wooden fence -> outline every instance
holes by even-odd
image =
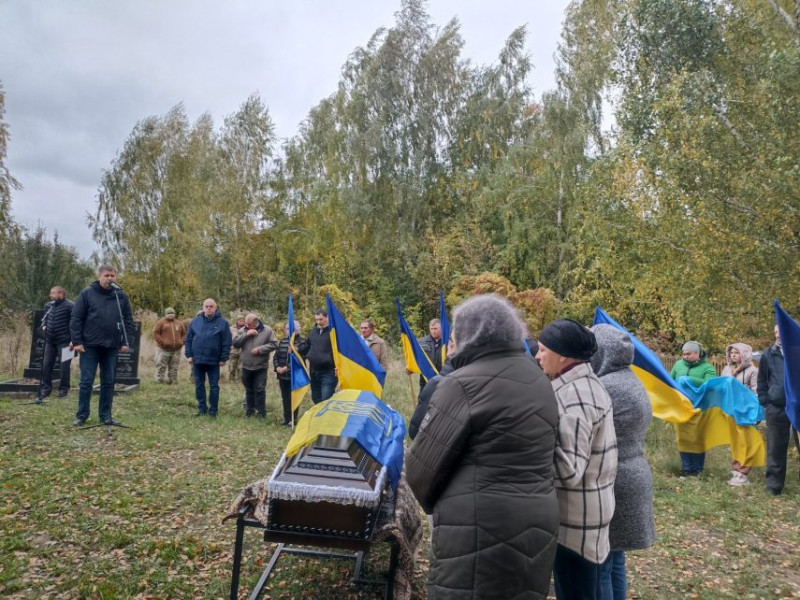
[[[726,363],[725,357],[720,355],[716,355],[707,358],[708,362],[713,365],[718,375],[721,375]],[[670,372],[677,361],[681,359],[681,356],[665,355],[658,355],[667,371]]]

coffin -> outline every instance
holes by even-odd
[[[370,540],[376,520],[381,510],[391,510],[393,507],[382,507],[390,495],[387,489],[387,469],[372,458],[354,438],[325,435],[320,435],[317,439],[291,456],[284,455],[269,480],[267,532],[298,533],[316,536]]]

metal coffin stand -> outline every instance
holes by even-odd
[[[394,498],[388,499],[377,488],[383,480],[378,476],[381,467],[351,438],[320,436],[314,443],[301,449],[296,455],[285,460],[276,470],[271,482],[307,484],[319,490],[319,497],[306,500],[290,500],[269,496],[267,525],[248,515],[253,507],[243,506],[238,514],[230,599],[237,600],[245,527],[264,529],[264,541],[278,544],[249,599],[257,600],[265,587],[269,577],[282,555],[289,554],[327,559],[345,559],[355,561],[352,585],[372,585],[384,587],[384,598],[393,599],[394,579],[398,566],[399,544],[392,538],[383,540],[390,545],[389,573],[385,580],[362,579],[361,572],[365,555],[373,545],[372,535],[379,518],[391,517],[394,507]],[[357,489],[375,493],[378,500],[374,506],[358,506],[325,501],[326,491],[333,487]],[[308,546],[326,550],[314,550]]]
[[[322,559],[345,559],[355,561],[352,585],[365,585],[384,586],[384,599],[393,600],[394,580],[398,564],[399,546],[393,538],[383,540],[390,545],[389,571],[385,580],[368,580],[360,577],[365,554],[370,550],[373,542],[369,540],[357,540],[332,536],[321,536],[309,534],[271,532],[258,520],[246,517],[249,508],[243,507],[238,515],[231,584],[230,600],[238,600],[239,583],[245,527],[264,529],[264,541],[278,544],[260,578],[249,597],[250,600],[257,600],[262,593],[272,572],[282,555],[289,554],[314,557]],[[302,546],[326,548],[330,550],[316,550]],[[329,549],[349,550],[349,552],[336,552]]]

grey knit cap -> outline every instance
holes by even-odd
[[[522,340],[525,334],[526,329],[523,321],[515,307],[507,300],[495,294],[486,294],[472,297],[463,302],[453,310],[453,334],[458,352],[470,347],[490,344],[505,343]]]
[[[698,354],[702,354],[702,348],[699,342],[695,341],[687,341],[682,348],[682,352],[694,352]]]

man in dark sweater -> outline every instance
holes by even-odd
[[[70,387],[70,373],[71,359],[61,362],[61,352],[70,342],[70,334],[69,325],[73,304],[70,300],[66,299],[65,289],[60,286],[54,286],[50,291],[50,301],[45,308],[45,313],[41,325],[45,342],[41,378],[36,403],[41,404],[52,391],[52,373],[55,366],[60,364],[60,374],[59,397],[63,397],[68,394]]]
[[[784,383],[784,358],[778,325],[774,327],[775,342],[763,354],[759,363],[757,386],[757,393],[760,404],[764,407],[767,426],[767,462],[765,475],[767,491],[773,495],[780,495],[784,488],[787,463],[787,455],[791,429],[791,424],[786,413],[786,399]]]
[[[315,325],[309,336],[309,350],[308,357],[310,364],[310,372],[312,401],[316,404],[328,399],[333,395],[338,383],[330,335],[329,318],[326,309],[318,309],[315,313]]]
[[[134,324],[129,299],[116,283],[116,269],[109,265],[101,265],[97,270],[98,279],[82,291],[75,301],[70,320],[71,340],[74,350],[80,354],[80,380],[78,409],[74,425],[83,426],[89,417],[91,394],[96,373],[99,366],[100,378],[99,416],[101,422],[108,425],[120,425],[112,417],[112,405],[115,382],[117,354],[128,352],[128,341],[134,334]]]

